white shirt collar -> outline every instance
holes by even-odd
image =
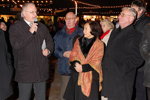
[[[31,24],[32,23],[24,19],[24,20],[30,27]]]

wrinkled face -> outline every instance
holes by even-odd
[[[0,25],[0,29],[3,29],[1,30],[6,31],[7,29],[7,27],[5,23],[3,22],[1,22]]]
[[[101,23],[101,27],[103,31],[103,33],[104,33],[109,30],[109,28],[106,23],[107,22],[101,22],[100,25]]]
[[[91,29],[89,23],[86,23],[84,26],[84,30],[83,31],[84,37],[88,38],[89,37],[93,36],[91,33]]]
[[[73,28],[75,27],[76,21],[76,15],[75,17],[74,13],[71,13],[71,12],[67,14],[65,18],[66,26],[68,29]]]
[[[29,5],[25,8],[24,9],[22,12],[22,17],[29,22],[32,22],[30,23],[34,22],[34,20],[37,16],[37,10],[35,6],[31,4]]]
[[[118,18],[119,20],[119,24],[122,28],[127,26],[133,22],[133,17],[129,11],[127,10],[123,10],[120,14]]]

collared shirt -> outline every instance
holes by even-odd
[[[31,22],[28,21],[24,19],[25,22],[30,26],[31,26]]]

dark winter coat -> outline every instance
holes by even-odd
[[[150,22],[145,28],[145,29],[142,40],[140,47],[141,54],[143,57],[145,61],[144,68],[144,86],[149,87],[150,87]]]
[[[150,17],[146,16],[147,15],[143,15],[135,21],[134,26],[137,31],[143,34],[144,33],[144,29],[143,28],[146,24],[150,23]]]
[[[128,26],[123,29],[121,29],[119,28],[113,31],[107,46],[106,49],[104,56],[103,63],[102,61],[103,77],[102,95],[106,96],[112,100],[131,100],[132,95],[133,85],[135,77],[136,70],[143,62],[143,60],[140,54],[139,48],[139,44],[141,40],[141,35],[134,29],[132,25]]]
[[[0,31],[0,100],[4,100],[9,97],[12,93],[12,88],[11,84],[12,85],[11,83],[13,71],[11,63],[11,59],[10,55],[7,50],[7,45],[5,39],[4,33],[1,29]]]
[[[150,24],[150,17],[149,17],[144,14],[136,20],[134,24],[135,29],[141,34],[143,35],[144,33],[144,28],[149,22]],[[140,66],[138,70],[139,72],[143,71],[143,67],[144,61],[142,65],[143,66]]]
[[[13,50],[13,53],[15,62],[15,69],[16,73],[15,76],[15,80],[18,82],[37,82],[46,81],[49,77],[49,63],[48,58],[43,55],[42,52],[42,44],[44,39],[45,39],[47,48],[50,52],[51,54],[53,51],[53,42],[49,32],[46,26],[39,22],[38,24],[38,28],[37,32],[33,35],[29,30],[30,26],[22,19],[22,20],[17,22],[11,26],[9,31],[10,33],[10,39]]]
[[[58,64],[58,70],[60,74],[65,75],[69,75],[71,72],[69,68],[69,59],[63,56],[63,54],[65,51],[69,51],[72,50],[73,46],[73,42],[75,37],[79,35],[80,36],[84,35],[83,34],[83,30],[77,26],[76,27],[75,31],[71,34],[72,35],[66,33],[66,26],[64,26],[62,30],[58,31],[54,37],[55,47],[54,55],[55,53],[55,55],[58,59],[57,66]]]

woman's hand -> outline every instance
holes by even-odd
[[[75,66],[76,66],[75,69],[77,72],[82,72],[82,65],[78,63],[76,63]]]

